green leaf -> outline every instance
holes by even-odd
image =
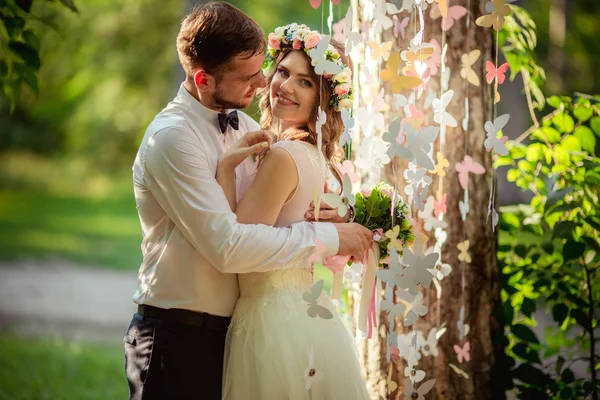
[[[29,30],[25,30],[22,34],[23,38],[28,45],[35,50],[39,52],[40,48],[40,41],[36,34],[33,31]]]
[[[582,256],[584,252],[586,247],[584,243],[568,240],[565,244],[562,251],[563,258],[564,262],[574,259],[577,259]]]
[[[29,66],[36,70],[40,69],[40,59],[38,54],[35,50],[25,43],[14,41],[9,42],[9,47],[12,52],[18,56]]]
[[[596,251],[596,254],[600,254],[600,245],[597,240],[594,239],[587,236],[582,237],[588,246],[590,248]]]
[[[521,175],[521,171],[517,169],[510,169],[507,173],[507,179],[509,182],[513,182],[517,180]]]
[[[564,383],[568,384],[572,383],[575,379],[574,375],[570,368],[565,368],[561,375],[561,379],[562,379]]]
[[[511,304],[509,300],[503,303],[504,313],[505,324],[510,326],[511,325],[514,318],[514,309]]]
[[[568,387],[565,387],[561,389],[560,394],[560,398],[563,399],[567,399],[572,400],[573,398],[573,392],[572,388]]]
[[[582,147],[580,142],[575,136],[569,135],[565,137],[564,137],[562,141],[561,140],[561,145],[563,149],[569,152],[578,152],[582,150]]]
[[[2,20],[6,28],[9,38],[16,39],[19,35],[25,25],[25,20],[19,17],[12,18],[7,18]]]
[[[72,0],[60,0],[60,2],[70,9],[75,12],[79,11]]]
[[[575,123],[573,119],[568,113],[563,112],[556,115],[552,118],[552,122],[557,128],[561,132],[565,133],[569,133],[573,131]]]
[[[511,327],[511,330],[516,337],[522,340],[530,343],[539,344],[539,340],[537,338],[535,334],[530,328],[525,325],[521,324],[516,324]]]
[[[562,368],[566,360],[561,356],[560,355],[557,359],[556,364],[556,374],[559,375],[560,375]]]
[[[536,309],[536,305],[535,301],[527,297],[524,297],[523,302],[521,306],[521,312],[528,317],[531,318]]]
[[[533,363],[537,363],[541,364],[541,361],[537,352],[529,347],[524,343],[517,343],[512,349],[515,355],[525,360],[529,361]]]
[[[556,109],[560,108],[562,105],[563,104],[561,98],[558,96],[552,96],[548,99],[547,104]]]
[[[33,70],[25,64],[19,63],[14,66],[20,77],[23,82],[30,86],[33,91],[37,94],[39,93],[38,84],[38,78],[34,70]]]
[[[578,224],[572,221],[562,221],[554,226],[553,232],[553,236],[556,237],[568,237],[572,236],[573,230],[579,226]]]
[[[27,13],[31,12],[30,11],[31,6],[33,2],[33,0],[18,0],[14,2],[16,3],[16,5],[21,8],[21,9]]]
[[[545,205],[545,209],[546,211],[550,209],[551,207],[563,199],[566,195],[570,193],[573,189],[572,187],[568,187],[557,191],[553,191],[548,194],[547,199]]]
[[[596,139],[591,129],[586,126],[579,126],[574,133],[575,136],[578,140],[581,145],[582,149],[593,155],[595,153]]]
[[[560,325],[562,325],[568,314],[569,310],[567,306],[563,304],[559,303],[560,304],[555,304],[552,309],[553,320],[559,324]]]
[[[570,310],[570,316],[574,318],[580,326],[581,325],[585,330],[589,329],[590,323],[590,322],[587,315],[579,308],[575,308]]]
[[[590,120],[590,126],[595,134],[600,137],[600,117],[596,116]]]
[[[573,112],[574,115],[579,121],[584,122],[591,118],[593,114],[593,112],[592,108],[588,105],[589,106],[578,106],[574,107]]]

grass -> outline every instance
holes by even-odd
[[[2,334],[0,338],[0,400],[62,400],[123,399],[128,397],[127,383],[124,372],[122,348],[45,339],[32,339],[22,338],[12,334]]]

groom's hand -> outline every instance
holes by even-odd
[[[348,223],[350,215],[350,211],[349,208],[345,216],[341,217],[339,215],[337,208],[333,208],[323,201],[321,201],[318,214],[320,222],[343,223]],[[310,222],[315,222],[315,208],[314,201],[310,203],[310,208],[305,214],[305,219]],[[324,188],[324,193],[335,193],[334,191],[330,191],[326,182]]]
[[[273,140],[271,135],[266,131],[262,130],[247,133],[225,152],[220,155],[219,162],[219,168],[225,168],[229,170],[234,169],[248,157],[254,154],[261,155],[265,153],[269,148]]]
[[[355,223],[336,223],[334,225],[338,232],[340,244],[338,254],[343,255],[350,256],[357,260],[363,259],[365,253],[371,246],[373,239],[373,232],[359,224]]]

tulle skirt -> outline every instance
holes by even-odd
[[[238,300],[227,337],[224,364],[223,399],[228,400],[363,400],[369,398],[353,339],[328,296],[322,292],[318,300],[318,306],[328,309],[333,317],[325,320],[318,315],[329,314],[321,309],[311,309],[320,313],[313,318],[307,312],[311,305],[302,298],[303,290],[290,291],[242,297]]]

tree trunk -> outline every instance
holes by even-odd
[[[484,0],[455,0],[452,5],[470,6],[470,27],[466,27],[466,17],[459,20],[446,34],[447,51],[446,64],[451,70],[448,89],[454,90],[454,96],[447,109],[458,122],[458,128],[447,127],[443,152],[450,164],[440,185],[436,174],[428,193],[438,199],[442,193],[447,193],[447,213],[443,218],[448,224],[448,237],[442,249],[442,262],[452,265],[452,273],[441,281],[442,292],[440,302],[436,297],[437,293],[434,285],[424,291],[428,314],[417,321],[416,328],[427,334],[431,328],[446,324],[447,330],[438,343],[439,357],[422,357],[417,368],[426,371],[425,381],[434,378],[437,382],[426,399],[460,400],[504,399],[504,389],[496,387],[499,379],[491,376],[493,366],[503,353],[502,322],[495,317],[501,309],[500,294],[500,274],[496,261],[496,235],[492,230],[491,222],[486,223],[490,188],[493,179],[492,156],[484,149],[485,122],[493,118],[493,91],[485,80],[485,62],[495,59],[493,44],[496,32],[475,25],[475,19],[486,13]],[[401,359],[393,368],[393,376],[399,388],[388,397],[386,386],[388,366],[386,359],[387,312],[380,312],[379,327],[371,340],[357,339],[364,364],[371,398],[403,399],[404,363]],[[463,160],[466,153],[486,168],[486,173],[482,175],[471,174],[469,186],[470,210],[466,222],[462,221],[458,205],[464,193],[459,183],[455,165]],[[453,346],[459,343],[457,323],[462,302],[465,306],[465,322],[471,326],[466,338],[470,343],[471,361],[459,364]],[[460,77],[461,55],[474,49],[481,49],[481,58],[472,66],[482,82],[478,88]],[[440,19],[430,20],[428,9],[425,13],[425,42],[434,38],[442,44]],[[457,243],[470,239],[471,265],[458,262]],[[398,162],[396,166],[396,183],[401,193],[405,185],[403,171],[407,164]],[[396,41],[397,48],[406,49],[414,31],[412,15],[405,39]],[[465,99],[469,96],[470,120],[467,133],[462,128],[461,123],[465,113]],[[439,98],[441,71],[428,82]],[[464,379],[452,370],[448,363],[454,364],[469,374],[469,379]],[[433,108],[425,110],[426,119],[424,126],[433,125]],[[386,181],[393,183],[394,176],[390,166],[386,171]],[[383,33],[383,41],[395,40],[390,31]],[[465,291],[463,295],[461,284],[461,271],[464,271]],[[427,92],[416,103],[421,110]],[[386,116],[386,126],[398,114]],[[401,321],[397,321],[398,333],[402,332]],[[434,240],[430,233],[428,246],[432,246]],[[439,138],[433,154],[439,150]]]

